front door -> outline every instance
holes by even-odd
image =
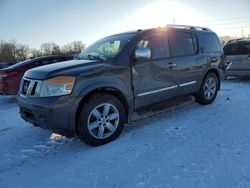
[[[169,46],[167,36],[164,32],[154,33],[143,37],[138,41],[137,48],[150,48],[152,52],[152,56],[151,60],[141,61],[136,62],[132,67],[132,71],[133,83],[135,99],[135,107],[138,108],[148,105],[156,103],[174,97],[176,93],[178,87],[177,83],[178,81],[176,72],[176,68],[169,60]]]

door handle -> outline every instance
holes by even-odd
[[[173,69],[172,68],[176,67],[176,64],[174,64],[171,62],[167,64],[167,68]]]

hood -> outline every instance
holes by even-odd
[[[70,60],[72,61],[68,61],[52,64],[43,66],[31,69],[27,71],[24,75],[24,77],[32,79],[35,79],[42,80],[57,76],[64,75],[77,75],[77,73],[81,73],[87,70],[94,69],[105,66],[105,63],[101,63],[97,61],[93,60]]]

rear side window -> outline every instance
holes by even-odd
[[[157,59],[168,58],[169,56],[169,47],[167,39],[167,37],[163,35],[159,34],[154,34],[147,37],[146,37],[137,44],[137,48],[150,48],[152,51],[152,59]]]
[[[219,52],[223,51],[221,49],[221,45],[217,36],[214,34],[208,33],[210,34],[203,34],[204,46],[204,52],[209,53]]]
[[[58,58],[56,59],[52,59],[50,60],[50,64],[60,62],[64,60],[62,58]]]
[[[73,59],[73,57],[65,57],[61,59],[59,60],[61,61],[68,61]]]
[[[236,43],[230,43],[225,45],[223,49],[224,50],[224,54],[227,55],[246,55],[250,54],[250,42],[240,42]]]
[[[44,60],[40,61],[40,66],[49,64],[52,63],[48,60]]]
[[[171,35],[170,42],[170,43],[172,51],[172,56],[176,57],[177,56],[181,56],[192,55],[197,54],[198,44],[197,40],[197,36],[194,34],[186,32],[175,32]]]
[[[40,66],[47,65],[51,64],[53,60],[48,59],[44,59],[44,60],[37,61],[35,62],[35,66]]]

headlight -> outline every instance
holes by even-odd
[[[72,92],[75,80],[75,77],[63,76],[59,76],[51,79],[45,80],[42,85],[41,92],[41,97],[59,96],[70,94]]]
[[[8,76],[9,75],[4,75],[0,74],[0,78],[4,78]]]

